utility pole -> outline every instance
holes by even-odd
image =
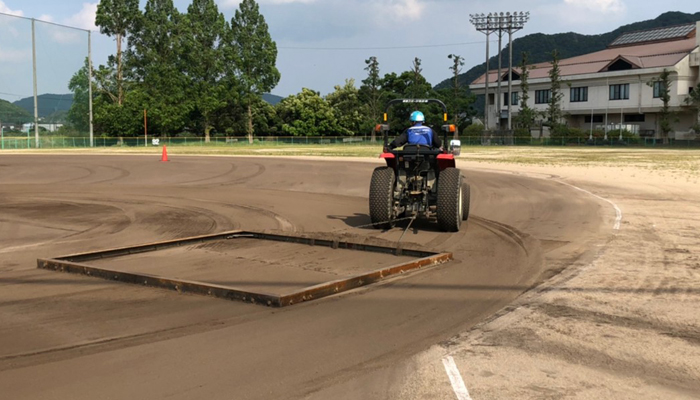
[[[33,67],[33,86],[34,108],[34,119],[35,141],[35,145],[38,150],[39,147],[39,138],[38,115],[38,110],[37,87],[37,68],[36,51],[35,28],[35,20],[33,17],[31,20],[32,36],[32,45]]]
[[[91,31],[88,30],[88,83],[89,105],[89,135],[90,147],[94,147],[94,142],[93,119],[93,107],[92,84],[92,65],[91,42]]]

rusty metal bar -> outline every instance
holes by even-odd
[[[344,241],[236,230],[217,234],[199,236],[140,245],[76,254],[48,259],[37,259],[37,268],[61,272],[74,273],[116,281],[162,288],[232,300],[237,300],[276,307],[282,307],[320,298],[374,283],[391,276],[427,266],[440,264],[452,260],[452,254],[369,245]],[[204,282],[175,279],[148,274],[127,272],[87,265],[82,262],[166,249],[175,247],[220,240],[228,240],[237,238],[250,238],[310,245],[344,249],[410,256],[418,259],[346,278],[307,287],[300,290],[281,295],[262,292],[244,290],[236,287],[217,285]]]

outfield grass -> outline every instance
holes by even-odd
[[[700,172],[700,150],[688,149],[678,149],[606,147],[542,147],[468,146],[463,148],[459,159],[482,162],[550,166],[591,166],[632,167],[655,170],[676,170],[696,173]],[[378,157],[382,145],[352,144],[301,145],[283,144],[266,145],[261,144],[226,146],[172,146],[167,148],[169,156],[186,155],[214,155],[261,156],[310,156],[333,157]],[[29,153],[96,154],[150,154],[159,157],[163,147],[115,147],[25,150],[5,150],[5,153]]]

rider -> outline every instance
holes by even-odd
[[[436,135],[430,127],[422,125],[425,121],[425,117],[423,113],[419,111],[415,111],[410,114],[410,119],[412,126],[397,137],[389,144],[389,148],[392,149],[402,146],[407,143],[411,145],[416,145],[429,146],[435,148],[440,148],[442,145],[440,138]]]

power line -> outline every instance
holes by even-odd
[[[428,48],[447,47],[482,44],[483,40],[478,42],[466,42],[446,44],[415,45],[413,46],[393,46],[371,47],[310,47],[288,46],[281,46],[277,49],[292,50],[302,50],[335,51],[351,51],[374,50],[394,50],[405,49]]]

